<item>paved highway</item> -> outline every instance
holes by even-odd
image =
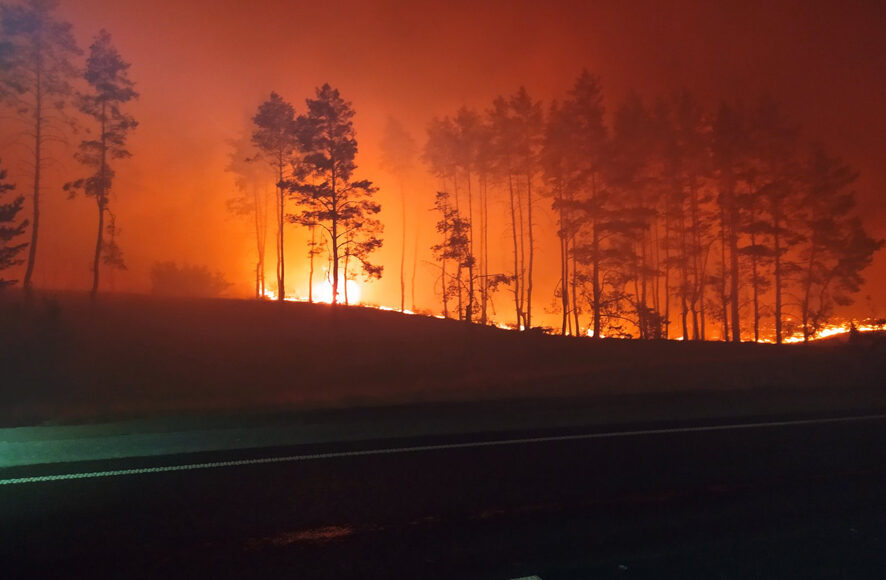
[[[18,467],[0,469],[0,556],[10,577],[137,577],[440,578],[508,579],[535,575],[543,580],[596,577],[658,578],[663,577],[884,577],[886,571],[886,415],[831,417],[762,417],[732,421],[628,424],[617,426],[395,439]]]

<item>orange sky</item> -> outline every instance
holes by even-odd
[[[633,2],[617,8],[613,2],[450,2],[173,0],[63,0],[62,13],[73,22],[82,47],[101,26],[107,28],[127,60],[142,97],[132,110],[141,125],[131,138],[132,160],[118,163],[114,201],[130,271],[114,276],[116,289],[145,289],[151,263],[166,259],[205,264],[224,271],[242,296],[251,292],[254,245],[248,223],[230,216],[224,203],[234,192],[232,176],[223,171],[229,151],[226,141],[241,132],[258,103],[275,89],[301,110],[314,87],[328,81],[355,105],[360,174],[380,184],[388,239],[378,258],[387,268],[385,277],[363,292],[368,301],[395,304],[399,291],[399,212],[393,180],[378,168],[377,144],[387,115],[396,115],[423,142],[425,125],[433,115],[450,113],[463,104],[484,108],[494,96],[525,84],[534,97],[548,99],[563,93],[583,66],[600,75],[612,102],[632,88],[649,98],[686,87],[708,101],[727,96],[748,99],[766,90],[782,101],[802,125],[808,139],[820,139],[863,171],[858,191],[867,226],[880,237],[886,235],[886,106],[886,42],[881,30],[886,11],[882,2]],[[35,281],[40,285],[85,287],[88,282],[95,209],[88,200],[67,201],[56,186],[81,170],[66,151],[57,151],[57,166],[52,167]],[[421,175],[414,182],[410,211],[423,220],[419,261],[430,260],[430,212],[435,184]],[[880,315],[886,314],[886,253],[880,251],[856,311],[868,314],[864,293],[870,294]],[[550,248],[550,266],[540,265],[537,309],[549,307],[556,277],[554,228],[539,249]],[[304,285],[305,250],[293,225],[286,252],[295,291]],[[421,308],[440,308],[431,288],[431,268],[425,264],[418,293]],[[269,237],[269,274],[273,271],[273,237]],[[551,221],[542,215],[538,223],[546,229]],[[26,187],[27,177],[15,179]]]

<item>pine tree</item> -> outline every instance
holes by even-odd
[[[0,165],[0,274],[7,269],[22,264],[23,260],[19,256],[27,246],[27,242],[17,242],[17,239],[25,233],[28,224],[27,220],[17,221],[23,206],[24,196],[19,196],[8,202],[3,199],[7,193],[14,191],[14,185],[7,182],[7,171]],[[0,289],[16,284],[17,280],[5,279],[0,275]]]
[[[884,245],[883,240],[876,240],[867,235],[855,211],[854,193],[850,188],[858,177],[858,173],[839,159],[829,155],[818,146],[804,165],[804,189],[797,220],[801,234],[798,276],[801,316],[804,340],[808,340],[831,316],[836,305],[846,306],[852,303],[854,294],[858,292],[863,282],[862,271],[871,263],[873,254]]]
[[[422,154],[422,158],[432,175],[439,179],[443,189],[453,188],[456,208],[459,200],[458,189],[459,140],[458,129],[453,119],[447,116],[433,118],[427,127],[427,139]],[[442,288],[443,310],[444,317],[449,317],[450,285],[446,282],[447,272],[447,260],[444,255],[441,259],[442,276],[444,281]],[[460,284],[456,284],[457,304],[458,319],[462,316],[462,295]],[[456,278],[460,278],[460,266],[456,266]]]
[[[538,167],[538,158],[544,135],[544,117],[541,103],[533,99],[523,86],[510,98],[508,103],[512,112],[515,155],[521,170],[521,180],[526,192],[526,230],[528,246],[525,277],[525,328],[532,329],[532,298],[534,285],[535,227],[533,214],[534,206],[533,188]]]
[[[470,235],[471,225],[469,221],[461,217],[459,209],[452,204],[451,197],[448,192],[437,192],[435,199],[434,210],[439,213],[439,219],[436,225],[436,230],[442,237],[441,241],[430,248],[441,263],[454,262],[463,270],[473,271],[473,264],[475,260],[470,248]],[[462,285],[462,280],[457,276],[453,276],[451,280],[447,279],[446,271],[443,267],[441,278],[445,296],[445,289],[454,285]],[[466,317],[466,321],[470,322],[470,318]]]
[[[571,119],[571,133],[568,137],[570,157],[567,164],[575,178],[575,186],[579,193],[571,206],[582,227],[574,234],[584,239],[574,248],[573,276],[576,283],[571,294],[576,301],[578,282],[577,264],[589,266],[590,295],[589,300],[593,316],[591,328],[594,339],[601,338],[604,309],[604,272],[607,256],[605,249],[610,206],[613,199],[605,186],[603,175],[608,153],[608,130],[604,122],[604,110],[602,89],[599,78],[584,70],[574,83],[563,105]]]
[[[407,231],[407,184],[409,175],[413,168],[417,150],[417,146],[412,136],[400,122],[392,117],[388,117],[381,144],[383,167],[391,173],[398,181],[401,199],[401,227],[400,292],[400,308],[401,312],[405,310],[405,296],[406,292],[405,271]]]
[[[342,99],[338,90],[326,84],[316,90],[316,98],[307,99],[307,112],[296,120],[296,133],[303,157],[295,178],[285,182],[284,187],[293,193],[301,207],[294,220],[303,225],[320,227],[327,235],[331,254],[333,305],[338,302],[342,278],[347,279],[348,269],[342,262],[357,259],[365,276],[379,278],[382,274],[382,267],[371,262],[370,255],[382,245],[382,225],[376,217],[382,208],[374,198],[377,188],[368,180],[355,180],[357,144],[353,124],[354,113],[351,103]]]
[[[250,219],[252,223],[256,245],[255,288],[255,298],[261,298],[266,295],[265,264],[266,246],[270,200],[269,181],[266,166],[255,162],[259,154],[249,133],[230,141],[231,150],[225,170],[234,175],[234,183],[237,193],[227,201],[228,208],[233,214]]]
[[[122,60],[107,31],[101,30],[90,47],[84,76],[91,91],[78,96],[78,109],[95,123],[94,136],[81,142],[76,158],[85,166],[95,172],[91,176],[66,184],[64,189],[72,194],[80,190],[87,196],[95,199],[98,211],[98,228],[93,260],[93,280],[90,294],[94,298],[98,292],[100,267],[103,252],[114,257],[107,264],[123,267],[122,255],[114,240],[113,247],[109,247],[105,240],[105,221],[115,172],[109,163],[114,160],[129,158],[131,154],[126,148],[127,135],[139,125],[134,118],[122,110],[125,105],[139,96],[128,74],[130,64]],[[115,240],[117,231],[115,219],[111,233]]]
[[[255,127],[252,138],[262,157],[273,169],[277,186],[277,213],[276,217],[277,227],[277,299],[281,301],[285,300],[285,266],[284,225],[286,213],[286,190],[284,183],[289,175],[297,149],[294,108],[277,93],[272,91],[268,100],[262,103],[253,119]]]
[[[0,4],[0,54],[4,61],[0,71],[0,95],[28,127],[28,134],[32,138],[33,172],[31,238],[23,285],[26,290],[31,289],[38,245],[43,170],[48,158],[47,146],[52,141],[61,139],[70,120],[64,116],[64,110],[73,95],[72,83],[78,74],[73,59],[81,54],[71,30],[71,24],[57,18],[55,12],[59,4],[58,0],[26,0],[19,4]]]

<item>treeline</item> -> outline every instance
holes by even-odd
[[[836,305],[849,305],[863,282],[862,273],[884,242],[867,235],[856,212],[853,188],[859,173],[820,144],[808,144],[780,105],[766,96],[749,105],[726,103],[708,110],[688,92],[648,102],[631,93],[607,115],[600,79],[584,71],[564,97],[545,106],[522,89],[508,97],[497,97],[483,113],[463,107],[453,115],[435,119],[429,125],[423,159],[445,187],[437,197],[439,243],[433,247],[440,269],[444,313],[468,320],[488,321],[492,293],[504,283],[511,289],[515,327],[532,329],[538,238],[538,211],[550,211],[557,224],[560,274],[554,297],[561,315],[561,334],[619,337],[781,341],[799,331],[808,339],[829,320]],[[491,270],[489,258],[489,209],[492,202],[505,204],[513,262],[505,273]]]
[[[238,156],[245,144],[235,144],[235,157],[228,169],[239,175],[238,186],[242,194],[229,204],[234,212],[254,218],[258,260],[256,266],[256,296],[265,296],[264,263],[264,240],[267,213],[260,190],[253,188],[255,179],[250,176],[252,164],[261,161],[271,169],[276,187],[276,258],[277,300],[286,298],[284,236],[285,224],[292,223],[309,228],[308,256],[309,260],[308,300],[313,301],[312,293],[316,256],[326,253],[327,273],[332,290],[332,302],[347,301],[347,280],[359,276],[378,279],[384,269],[371,261],[371,254],[381,246],[382,225],[377,216],[382,207],[375,200],[376,187],[370,180],[355,178],[357,145],[353,123],[354,111],[350,102],[343,99],[338,90],[325,83],[316,90],[315,97],[306,99],[305,113],[296,115],[294,107],[274,91],[253,116],[253,127],[250,143],[256,154],[241,160]]]
[[[26,220],[19,215],[24,208],[24,195],[19,195],[12,202],[0,205],[0,270],[26,263],[23,282],[26,292],[32,289],[40,231],[41,194],[45,192],[44,171],[53,158],[50,150],[54,144],[67,142],[69,135],[84,135],[74,155],[82,166],[84,175],[72,177],[63,187],[70,197],[84,195],[95,200],[97,213],[96,243],[92,258],[91,296],[95,296],[99,288],[101,266],[125,269],[123,254],[116,241],[119,230],[110,203],[114,187],[114,162],[130,156],[126,143],[130,132],[138,125],[125,107],[139,96],[128,74],[130,65],[121,58],[107,30],[98,31],[85,55],[78,46],[70,24],[57,16],[58,0],[24,0],[17,3],[0,3],[0,102],[8,115],[15,117],[23,128],[25,143],[11,143],[29,150],[28,169],[32,178],[30,193],[31,218]],[[16,188],[6,179],[6,170],[0,170],[0,196]],[[21,241],[30,227],[30,242]],[[0,287],[14,283],[0,279]]]

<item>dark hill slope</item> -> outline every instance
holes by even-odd
[[[514,397],[746,389],[843,389],[881,386],[886,368],[884,353],[862,348],[709,343],[653,342],[578,339],[513,332],[424,317],[360,308],[237,300],[161,299],[139,296],[107,296],[92,305],[84,296],[71,294],[23,305],[20,296],[10,293],[0,299],[0,424],[13,424],[171,412],[242,409],[275,409]]]

